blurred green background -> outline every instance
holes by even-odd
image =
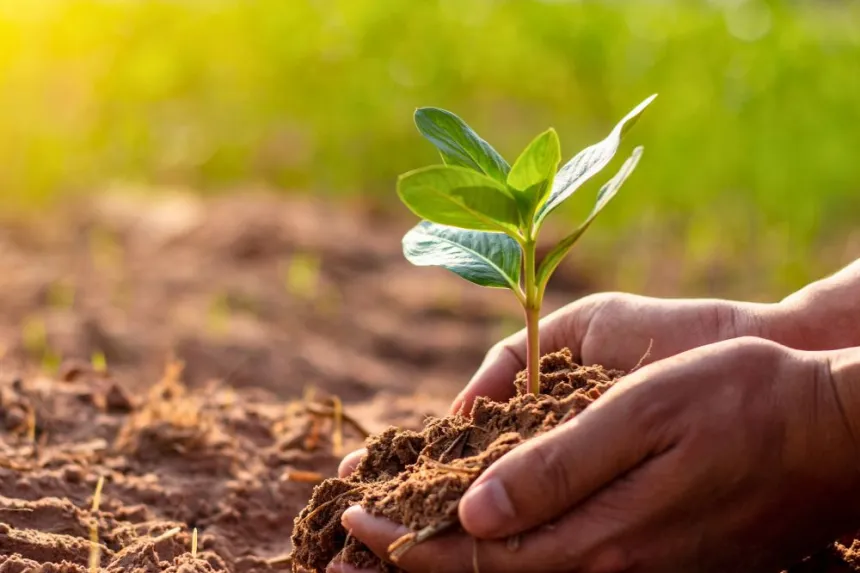
[[[392,184],[397,173],[436,161],[433,149],[416,134],[410,116],[416,105],[437,105],[458,113],[511,160],[533,135],[551,125],[559,129],[565,157],[602,138],[625,112],[652,92],[661,96],[628,137],[626,146],[645,145],[645,157],[620,197],[584,240],[577,257],[611,287],[662,293],[742,295],[757,298],[781,295],[856,255],[860,239],[853,231],[860,207],[860,1],[676,0],[583,1],[445,0],[0,0],[0,210],[39,209],[73,193],[85,193],[116,180],[156,185],[182,184],[207,193],[265,184],[289,193],[360,196],[398,210]],[[598,185],[611,175],[611,166],[556,221],[559,227],[585,209]]]

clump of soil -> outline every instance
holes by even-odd
[[[438,533],[458,526],[457,511],[460,499],[472,483],[493,463],[525,441],[555,427],[580,413],[618,381],[625,373],[596,366],[587,367],[574,364],[570,350],[564,350],[541,357],[540,396],[525,394],[526,376],[522,371],[514,381],[519,393],[509,401],[502,403],[483,398],[476,399],[470,418],[460,415],[429,419],[421,432],[391,428],[367,441],[367,453],[349,476],[329,479],[316,486],[309,505],[296,517],[293,535],[294,564],[316,573],[322,573],[333,559],[361,568],[373,568],[386,573],[401,571],[394,565],[382,561],[357,539],[349,535],[341,523],[341,515],[350,506],[359,504],[371,513],[404,525],[412,531],[388,548],[393,561],[413,545]],[[846,543],[836,542],[784,573],[837,573],[860,572],[860,541],[849,539]]]
[[[367,441],[367,453],[353,473],[345,478],[328,479],[316,488],[310,503],[296,519],[293,535],[295,563],[319,573],[335,558],[360,567],[375,567],[383,571],[398,571],[394,567],[379,560],[359,540],[348,536],[340,521],[341,514],[351,505],[360,504],[372,513],[405,525],[420,537],[456,526],[458,502],[471,484],[495,461],[528,439],[551,429],[581,412],[613,385],[624,373],[596,366],[585,367],[574,364],[570,351],[566,349],[543,357],[541,361],[541,396],[520,393],[508,402],[495,402],[485,398],[476,400],[470,417],[459,415],[431,419],[420,432],[391,428]],[[525,373],[520,373],[515,383],[521,390],[525,385]],[[415,539],[407,536],[398,550],[406,550]]]

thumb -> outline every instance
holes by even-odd
[[[523,329],[496,344],[487,354],[482,364],[466,386],[455,399],[450,409],[450,413],[469,413],[476,398],[482,396],[498,401],[508,400],[515,394],[514,381],[518,372],[526,368],[527,344],[527,330]],[[540,349],[542,354],[554,352],[566,347],[570,349],[576,361],[581,361],[581,340],[585,330],[581,327],[588,322],[580,319],[585,318],[578,304],[574,303],[552,313],[540,321]]]
[[[644,412],[641,385],[630,379],[633,386],[624,383],[611,389],[598,401],[569,422],[525,443],[504,456],[487,470],[467,491],[459,505],[460,521],[468,533],[479,538],[499,538],[517,534],[555,519],[618,477],[630,471],[652,455],[667,448],[668,439],[653,431],[654,425],[647,422],[653,416]],[[639,372],[629,378],[639,378]]]

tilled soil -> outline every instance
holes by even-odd
[[[516,303],[508,293],[477,288],[439,269],[416,269],[401,258],[400,237],[412,223],[355,204],[336,208],[332,203],[249,194],[205,200],[182,194],[137,196],[125,190],[27,220],[0,222],[0,573],[49,572],[265,572],[291,569],[293,522],[320,481],[335,474],[339,456],[373,432],[372,451],[393,439],[403,457],[378,456],[364,461],[361,472],[392,476],[423,449],[422,472],[450,486],[450,495],[436,498],[430,518],[448,513],[475,472],[561,414],[545,400],[533,403],[535,426],[505,425],[507,406],[481,402],[488,416],[500,416],[494,439],[463,431],[463,420],[437,421],[422,429],[425,417],[442,414],[494,341],[521,324]],[[403,477],[363,500],[368,506],[419,529],[432,522],[409,506],[390,503],[426,494],[424,482]],[[576,275],[564,269],[553,279],[546,306],[550,311],[586,290]],[[802,571],[845,571],[844,547],[826,551]],[[374,558],[353,541],[350,551],[371,563]],[[588,394],[578,390],[577,400],[555,395],[556,403],[570,405]],[[464,465],[453,479],[439,463]],[[99,478],[105,480],[97,509],[92,508]],[[344,545],[335,538],[323,552],[340,552]],[[199,533],[197,553],[192,555],[192,530]],[[384,431],[390,424],[407,432]]]
[[[172,363],[161,381],[142,396],[129,395],[105,374],[78,367],[59,381],[45,378],[19,379],[0,388],[0,426],[7,429],[0,455],[0,571],[22,571],[50,564],[58,571],[85,572],[94,548],[90,535],[95,531],[100,565],[108,571],[273,571],[288,566],[290,519],[316,481],[335,470],[337,461],[332,454],[330,404],[323,400],[288,405],[237,398],[234,390],[219,384],[193,394],[181,383],[181,363]],[[98,511],[91,510],[98,477],[105,479]],[[190,554],[191,527],[200,529],[196,560]]]

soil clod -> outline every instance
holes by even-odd
[[[525,441],[558,425],[569,415],[579,413],[615,383],[624,373],[596,367],[583,367],[574,363],[570,351],[564,350],[543,357],[541,364],[541,396],[522,395],[526,376],[521,373],[515,383],[520,392],[512,400],[502,403],[480,398],[475,402],[470,417],[459,415],[430,419],[421,432],[391,428],[368,440],[366,454],[352,474],[344,478],[331,478],[317,486],[310,504],[297,518],[293,538],[296,564],[321,573],[333,558],[358,566],[372,566],[384,571],[394,567],[377,559],[356,539],[349,536],[340,522],[340,516],[350,505],[359,504],[370,512],[406,526],[411,532],[395,542],[388,550],[393,563],[415,545],[457,526],[457,507],[464,492],[490,465]]]

